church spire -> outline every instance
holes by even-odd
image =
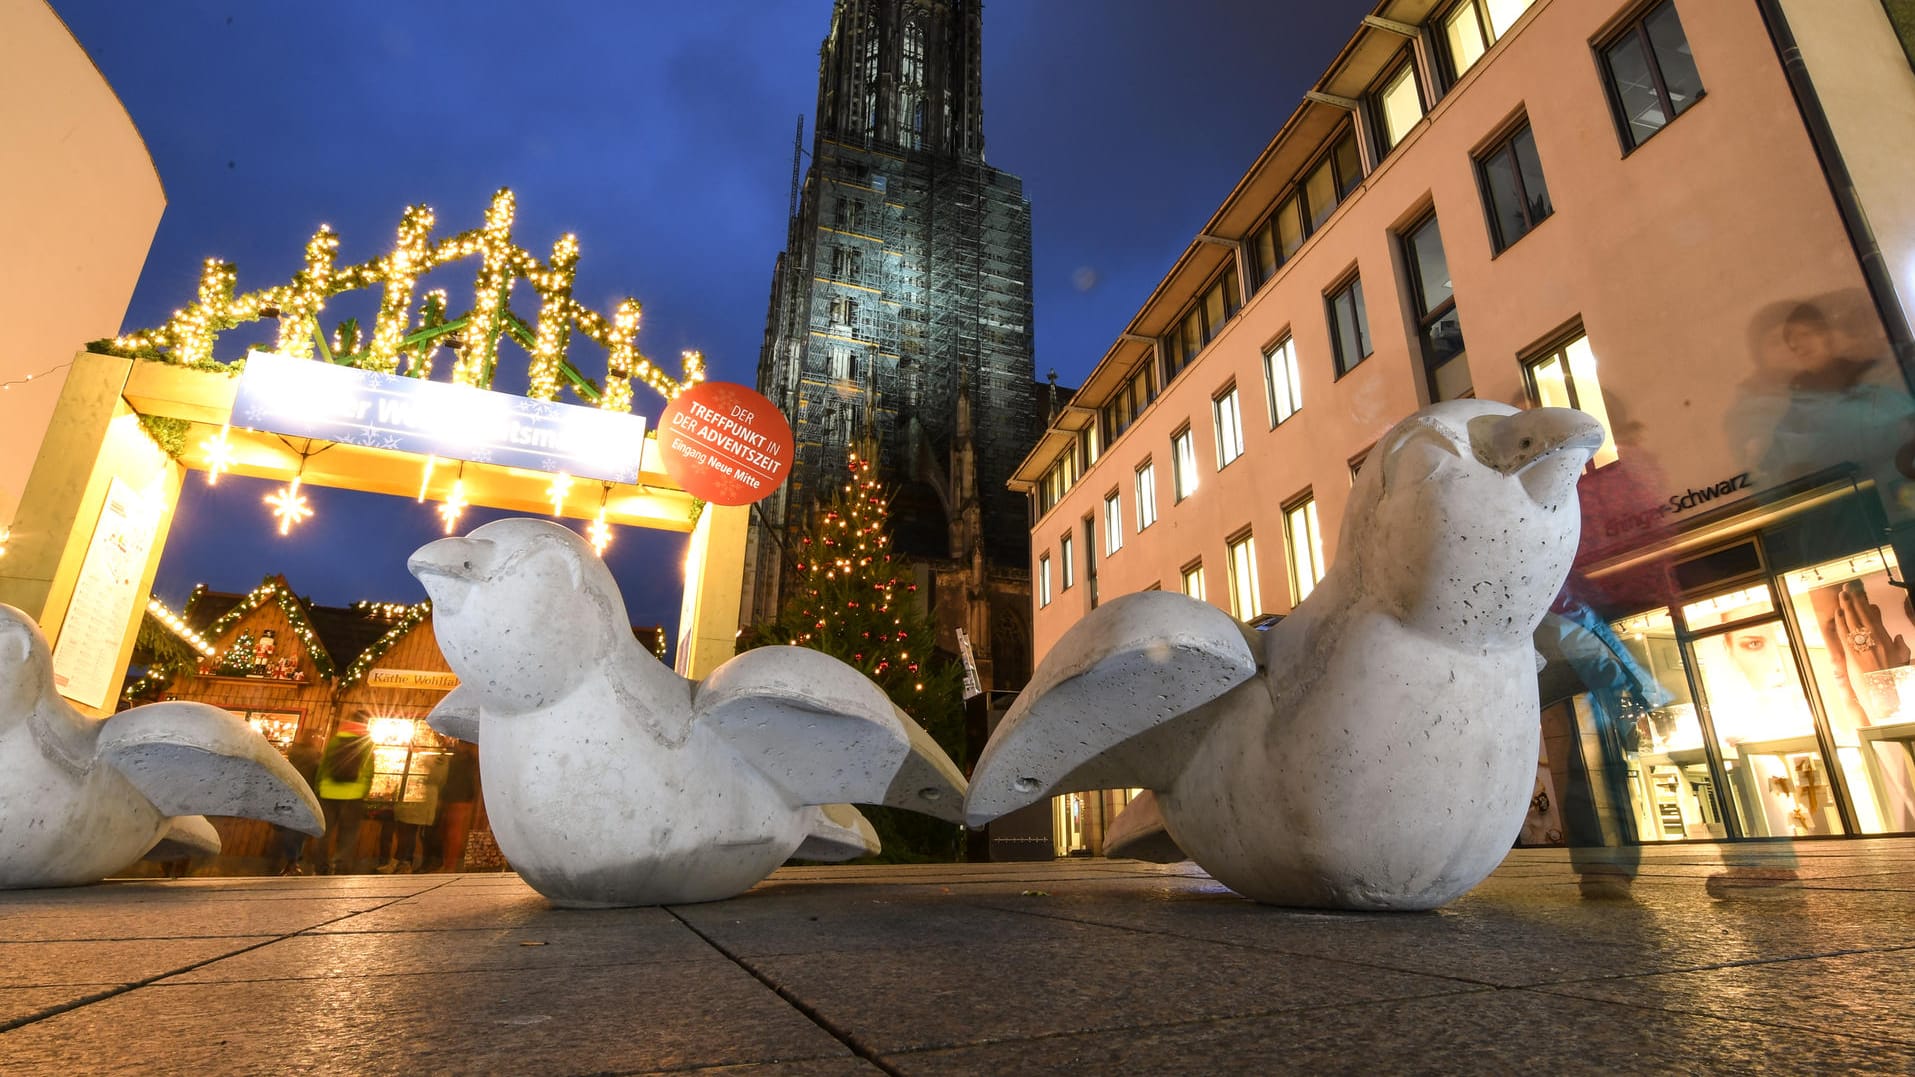
[[[855,145],[983,159],[981,84],[981,4],[976,0],[835,0],[831,28],[821,48],[817,136]]]

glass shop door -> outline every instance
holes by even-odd
[[[1679,608],[1680,630],[1702,698],[1706,744],[1728,794],[1738,837],[1798,837],[1842,835],[1852,832],[1826,746],[1826,733],[1806,691],[1799,643],[1768,579],[1761,578],[1687,600]]]

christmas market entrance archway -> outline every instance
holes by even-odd
[[[214,358],[217,334],[247,322],[278,318],[278,354],[397,376],[428,379],[441,348],[453,352],[449,381],[491,391],[502,339],[514,340],[530,355],[525,397],[630,412],[635,380],[669,399],[704,378],[702,356],[685,353],[681,379],[668,376],[636,350],[639,303],[627,298],[607,317],[581,306],[570,294],[579,245],[567,234],[542,261],[512,241],[513,196],[500,190],[480,227],[435,241],[432,211],[419,205],[405,211],[392,252],[358,265],[336,266],[337,236],[323,227],[306,246],[306,267],[287,284],[235,296],[233,266],[208,260],[197,298],[162,327],[95,343],[76,356],[16,514],[0,584],[0,600],[34,615],[54,645],[64,694],[95,715],[113,710],[187,471],[240,475],[287,483],[282,519],[296,516],[300,486],[323,486],[437,501],[452,526],[464,504],[690,534],[676,668],[699,678],[732,653],[742,579],[747,509],[699,503],[667,475],[649,430],[634,482],[600,482],[496,463],[439,459],[398,447],[321,442],[232,426],[239,364]],[[421,275],[464,258],[479,262],[473,308],[455,317],[442,290],[414,298]],[[348,290],[383,289],[374,330],[363,336],[350,318],[328,339],[318,321],[327,299]],[[565,353],[574,333],[598,342],[606,351],[605,374],[595,379],[574,366]],[[528,282],[541,300],[535,323],[519,318],[507,303],[514,281]]]

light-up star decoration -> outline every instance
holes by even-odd
[[[562,516],[564,503],[568,492],[574,481],[569,475],[563,472],[555,474],[547,491],[547,495],[552,504],[552,516],[557,517]]]
[[[301,479],[296,475],[285,488],[264,498],[266,504],[273,506],[273,517],[279,521],[278,533],[283,536],[289,534],[290,528],[310,517],[314,514],[305,497],[299,493]]]
[[[217,436],[207,437],[201,441],[200,446],[206,457],[206,476],[208,485],[216,485],[218,477],[230,468],[233,461],[233,447],[229,437],[230,425],[222,425]]]
[[[601,508],[596,518],[587,526],[586,536],[592,545],[595,551],[601,558],[611,542],[612,536],[611,528],[606,524],[605,511]]]
[[[453,534],[458,521],[468,504],[463,491],[463,479],[459,477],[445,499],[436,510],[444,522],[445,533],[449,535]]]

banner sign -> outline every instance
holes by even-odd
[[[528,398],[472,387],[364,370],[254,350],[242,374],[231,418],[233,425],[285,435],[525,469],[626,484],[637,482],[644,442],[645,421],[641,416]]]
[[[787,478],[793,454],[793,437],[788,421],[770,400],[743,385],[707,381],[687,390],[668,403],[660,417],[658,439],[665,470],[683,490],[709,503],[731,506],[747,505],[767,497]]]
[[[450,672],[394,669],[373,669],[368,673],[366,682],[369,687],[380,688],[439,690],[449,691],[458,687],[460,682],[456,674]]]
[[[120,648],[134,622],[150,554],[164,508],[117,476],[111,479],[106,499],[82,562],[78,580],[52,653],[55,686],[63,696],[91,707],[105,709],[112,701],[113,687],[126,667]]]

